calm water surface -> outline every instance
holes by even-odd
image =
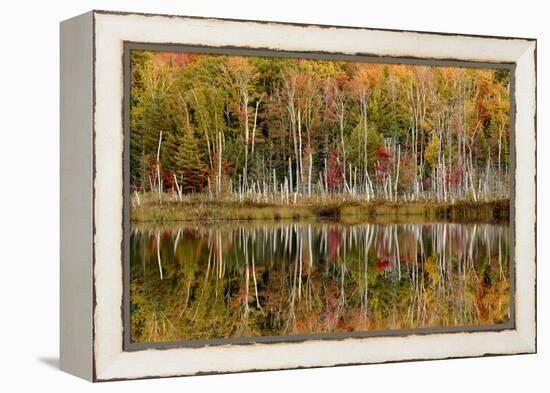
[[[131,234],[130,311],[131,319],[131,341],[136,342],[154,342],[197,339],[232,338],[431,327],[486,325],[507,322],[509,317],[509,227],[505,225],[436,223],[428,224],[347,224],[334,221],[253,223],[239,221],[210,224],[175,224],[165,227],[134,226]]]

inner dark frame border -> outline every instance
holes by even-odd
[[[404,336],[449,333],[497,332],[515,329],[515,245],[515,180],[516,176],[515,127],[516,106],[515,99],[515,76],[516,64],[505,62],[480,62],[450,59],[432,59],[428,58],[383,56],[362,53],[353,55],[333,52],[288,51],[265,48],[258,48],[227,46],[207,46],[170,43],[152,43],[123,41],[123,131],[124,135],[123,150],[123,237],[122,244],[123,296],[121,307],[123,326],[123,351],[133,351],[149,349],[196,348],[208,346],[233,345],[249,345],[257,343],[269,344],[284,343],[297,343],[313,340],[340,340],[354,338],[381,337],[400,337]],[[508,322],[500,324],[421,328],[375,330],[362,332],[347,332],[277,336],[268,336],[191,340],[183,340],[160,342],[134,343],[130,339],[130,239],[131,231],[130,208],[130,128],[131,54],[132,50],[141,50],[161,52],[209,54],[217,55],[296,58],[386,64],[400,64],[448,67],[497,69],[505,69],[509,71],[510,95],[510,171],[512,175],[509,184],[509,233],[510,237],[509,248],[510,300],[509,304],[510,316]]]

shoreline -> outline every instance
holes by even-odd
[[[305,201],[297,204],[285,205],[252,202],[196,201],[166,201],[161,204],[156,201],[149,201],[138,206],[132,206],[130,210],[130,222],[145,222],[163,223],[180,221],[187,222],[246,221],[265,220],[334,220],[355,222],[394,223],[441,221],[463,223],[474,222],[505,223],[509,222],[509,199],[503,199],[486,202],[475,202],[465,201],[442,203],[425,202],[349,201],[334,201],[315,203]]]

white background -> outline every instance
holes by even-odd
[[[359,1],[240,0],[156,1],[17,1],[4,3],[0,12],[0,338],[0,391],[121,391],[144,392],[159,391],[210,392],[254,391],[265,392],[291,392],[299,390],[323,392],[355,391],[460,392],[468,391],[533,392],[550,391],[550,342],[547,337],[549,321],[547,279],[549,209],[545,199],[550,191],[548,175],[550,148],[545,122],[550,93],[545,71],[549,66],[550,22],[544,1],[484,1],[456,0],[452,2],[411,0]],[[91,9],[99,9],[358,26],[445,32],[531,37],[538,38],[538,344],[539,354],[529,355],[271,372],[200,377],[90,384],[58,371],[59,197],[59,77],[59,22]]]

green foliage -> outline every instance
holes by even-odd
[[[364,128],[358,125],[349,134],[346,139],[346,145],[349,146],[348,151],[348,163],[351,163],[355,167],[361,167],[364,162],[364,140],[365,142]],[[368,127],[367,140],[367,155],[369,168],[375,164],[377,159],[375,153],[377,149],[383,146],[384,136],[377,131],[375,123],[374,121],[373,124]]]
[[[409,123],[410,114],[405,102],[404,97],[398,96],[398,92],[391,93],[383,80],[384,85],[383,87],[375,89],[369,102],[369,121],[374,124],[384,137],[393,137],[400,141],[405,141],[406,135],[409,127]]]
[[[186,192],[194,192],[201,191],[205,184],[207,169],[205,164],[201,160],[199,147],[193,131],[189,131],[180,133],[178,138],[177,149],[174,155],[177,176],[181,176],[181,187]]]
[[[417,164],[435,165],[438,156],[450,167],[474,171],[473,181],[478,182],[488,163],[505,173],[509,165],[509,72],[505,70],[370,64],[364,63],[305,59],[184,54],[184,60],[163,53],[133,50],[131,54],[130,179],[133,188],[147,191],[160,181],[169,190],[174,175],[183,179],[185,193],[199,191],[217,176],[216,162],[220,153],[224,168],[223,180],[236,186],[246,173],[247,185],[270,183],[275,172],[279,186],[292,168],[293,188],[308,180],[309,153],[312,157],[312,181],[317,182],[326,170],[325,162],[333,148],[339,151],[346,166],[350,164],[363,176],[366,162],[368,175],[373,179],[377,148],[390,149],[391,156],[395,158],[399,146],[406,183],[399,178],[399,192],[410,193],[416,176],[422,175],[426,181],[431,170],[420,170]],[[393,160],[385,170],[395,176],[396,164]],[[162,178],[157,180],[156,166],[161,166]],[[155,161],[160,142],[160,161]],[[374,182],[384,182],[384,176]]]

